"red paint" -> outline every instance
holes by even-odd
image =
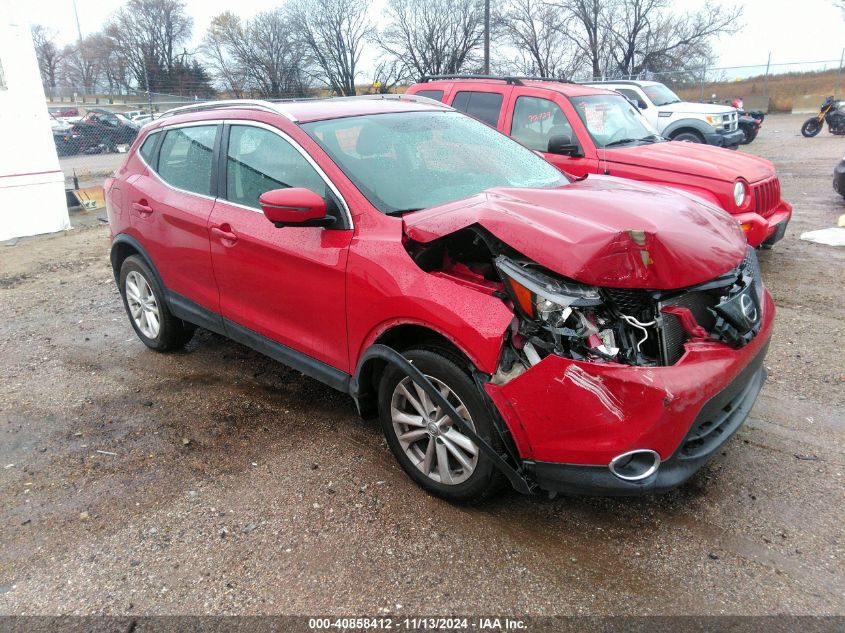
[[[649,448],[658,452],[663,460],[669,458],[677,447],[704,403],[728,385],[756,355],[770,338],[775,311],[771,295],[766,290],[762,328],[749,344],[739,350],[711,341],[687,341],[685,355],[674,366],[647,368],[608,363],[580,362],[551,355],[502,387],[487,383],[484,387],[499,409],[514,435],[521,457],[543,461],[607,465],[615,455],[634,449]]]
[[[146,127],[107,188],[112,235],[129,234],[144,246],[167,288],[222,316],[342,371],[352,373],[365,349],[398,325],[423,327],[450,339],[482,373],[496,373],[505,335],[513,328],[514,311],[494,293],[498,285],[463,263],[447,261],[437,273],[426,273],[412,261],[402,242],[409,238],[423,243],[476,223],[551,270],[586,283],[631,288],[679,288],[710,279],[736,266],[744,255],[744,238],[733,220],[695,197],[616,178],[591,177],[556,190],[496,189],[462,201],[398,217],[380,214],[323,151],[295,124],[280,114],[241,108],[167,117]],[[643,444],[669,456],[703,402],[742,370],[769,337],[775,308],[766,293],[764,329],[747,347],[738,350],[710,341],[689,341],[686,354],[674,367],[642,368],[603,362],[579,362],[551,355],[504,386],[485,386],[511,430],[522,456],[561,462],[606,464],[612,456]],[[175,190],[148,169],[136,153],[145,135],[184,121],[255,120],[282,130],[300,144],[336,186],[353,216],[354,230],[332,230],[319,227],[276,227],[258,210]],[[431,105],[375,101],[320,101],[291,105],[300,119],[413,109],[426,111]]]
[[[670,289],[686,287],[711,279],[737,266],[745,254],[745,239],[737,224],[723,213],[693,198],[679,195],[667,189],[609,177],[591,177],[554,190],[493,189],[471,198],[405,216],[406,232],[415,241],[426,242],[477,222],[523,254],[554,271],[584,283],[612,287]],[[636,243],[630,231],[643,231],[643,245]]]
[[[773,164],[768,160],[749,154],[701,144],[674,142],[659,143],[601,149],[596,146],[569,99],[580,96],[608,94],[606,89],[549,81],[524,81],[522,86],[507,85],[501,81],[467,80],[444,80],[412,85],[406,93],[412,94],[425,90],[444,90],[443,103],[451,104],[456,93],[462,91],[496,92],[503,95],[503,115],[499,120],[498,129],[507,134],[511,132],[516,101],[521,95],[550,100],[561,108],[584,154],[580,158],[540,152],[545,158],[564,172],[578,176],[586,174],[606,174],[668,186],[694,194],[720,207],[736,217],[738,223],[751,222],[754,228],[746,233],[747,242],[756,247],[775,232],[778,224],[791,218],[792,206],[780,198],[779,187],[776,199],[769,202],[765,210],[757,209],[754,191],[741,208],[737,208],[733,199],[733,187],[736,180],[743,180],[754,188],[759,184],[777,177]]]

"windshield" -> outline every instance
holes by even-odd
[[[416,111],[351,117],[307,123],[301,126],[329,155],[375,207],[384,213],[394,214],[426,208],[471,196],[492,187],[547,188],[561,186],[569,182],[557,169],[540,157],[508,137],[464,114],[446,111]]]
[[[659,134],[635,107],[622,95],[603,94],[571,98],[572,103],[598,148],[630,143],[653,142],[660,140]]]
[[[642,88],[645,93],[654,104],[656,106],[661,106],[682,101],[674,92],[662,84],[653,84],[655,85],[644,86]]]

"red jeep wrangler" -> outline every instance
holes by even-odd
[[[159,352],[180,348],[199,326],[226,335],[354,397],[362,414],[378,414],[391,450],[410,477],[430,491],[455,501],[487,495],[504,476],[517,490],[633,495],[674,488],[695,473],[743,423],[765,379],[764,360],[776,309],[761,280],[755,255],[734,220],[705,201],[664,188],[603,176],[573,181],[533,152],[486,125],[429,99],[393,95],[274,104],[258,101],[217,102],[178,109],[145,126],[117,174],[106,183],[113,269],[130,323],[144,345]]]
[[[770,246],[783,237],[793,208],[780,198],[780,184],[773,165],[767,159],[701,144],[675,142],[662,138],[627,98],[614,91],[561,81],[457,75],[425,77],[406,92],[432,98],[469,114],[509,135],[529,148],[542,153],[546,159],[563,171],[572,175],[605,174],[666,185],[695,194],[726,210],[738,220],[751,246]]]

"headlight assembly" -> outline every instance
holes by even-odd
[[[588,307],[601,305],[601,298],[596,288],[579,284],[550,276],[538,269],[523,266],[504,256],[500,256],[495,261],[496,267],[515,306],[522,316],[530,320],[544,323],[552,327],[560,327],[572,312],[573,307]]]
[[[741,181],[737,181],[734,186],[733,191],[733,196],[736,207],[741,207],[745,203],[747,196],[747,188],[745,184]]]

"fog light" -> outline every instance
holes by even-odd
[[[658,453],[652,450],[644,449],[627,452],[619,455],[612,459],[608,467],[615,476],[626,481],[637,481],[645,479],[658,470],[660,463],[660,457]]]
[[[747,233],[750,231],[753,226],[753,224],[748,222],[741,224],[741,227],[744,232]]]

